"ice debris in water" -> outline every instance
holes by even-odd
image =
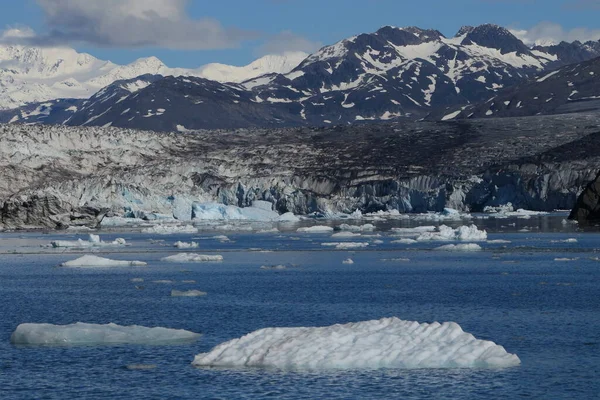
[[[105,242],[101,240],[99,235],[90,234],[87,241],[80,239],[73,241],[58,240],[50,242],[50,246],[57,248],[86,248],[93,247],[116,246],[124,246],[127,244],[125,239],[121,238],[118,238],[111,242]]]
[[[176,290],[172,290],[171,292],[171,296],[174,297],[197,297],[206,296],[207,294],[208,293],[197,290],[182,291]]]
[[[328,233],[333,231],[334,230],[332,227],[326,226],[317,225],[315,226],[298,228],[297,231],[299,233]]]
[[[332,235],[331,237],[334,238],[350,238],[357,237],[361,236],[361,234],[347,231],[342,231],[344,232],[339,232]]]
[[[374,231],[376,227],[372,224],[356,225],[342,224],[338,227],[341,231],[358,232],[367,232]]]
[[[122,326],[112,323],[103,325],[78,322],[70,325],[61,325],[29,323],[20,324],[12,334],[10,340],[12,344],[31,345],[91,345],[114,344],[156,344],[186,341],[197,339],[200,334],[184,330],[159,327],[150,328],[136,325],[128,326]]]
[[[260,269],[265,270],[284,270],[288,268],[286,265],[264,265],[260,267]]]
[[[295,223],[300,222],[301,218],[297,216],[290,212],[286,213],[285,213],[279,216],[277,220],[280,222],[291,223]]]
[[[412,244],[417,243],[417,240],[412,239],[408,238],[404,238],[404,239],[395,240],[390,243],[395,244]]]
[[[401,320],[396,317],[324,327],[274,328],[261,329],[242,337],[218,345],[210,352],[197,355],[192,363],[197,366],[240,367],[272,367],[284,369],[350,369],[401,368],[405,369],[422,368],[492,368],[517,366],[521,363],[517,356],[509,353],[501,346],[486,340],[478,340],[472,335],[463,331],[459,325],[453,322],[437,323],[421,323]]]
[[[450,244],[442,246],[435,248],[435,250],[448,251],[481,251],[482,247],[477,244],[473,243],[468,243],[464,244]]]
[[[174,247],[182,249],[195,248],[199,247],[199,244],[196,242],[187,242],[177,241],[174,245]]]
[[[128,261],[114,260],[106,258],[96,256],[92,255],[86,255],[81,257],[74,260],[69,261],[59,264],[63,267],[117,267],[140,266],[145,266],[148,264],[146,262],[138,261]]]
[[[392,231],[395,236],[417,236],[425,232],[432,232],[436,230],[436,226],[417,226],[419,227],[409,228],[392,228]]]
[[[437,240],[460,240],[481,241],[485,241],[487,238],[487,232],[484,230],[479,230],[476,225],[466,226],[460,226],[459,228],[453,229],[445,225],[438,226],[437,232],[424,232],[418,236],[416,240],[420,241]]]
[[[198,233],[198,229],[191,225],[154,225],[154,226],[142,229],[141,233],[162,234],[166,234],[187,233]]]
[[[161,261],[168,262],[218,262],[223,261],[223,255],[206,255],[191,253],[180,253],[175,255],[165,257],[161,259]]]
[[[322,247],[323,246],[335,247],[337,249],[347,249],[364,248],[369,246],[369,242],[331,242],[327,243],[322,243]]]
[[[344,262],[341,263],[346,264],[354,264],[354,261],[350,258],[348,258],[342,261]]]

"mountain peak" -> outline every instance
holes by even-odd
[[[530,52],[528,47],[507,29],[503,27],[493,24],[485,24],[475,27],[462,27],[457,36],[461,36],[465,35],[465,39],[462,42],[463,45],[476,44],[485,47],[498,49],[503,54],[515,52],[518,54],[526,54]]]

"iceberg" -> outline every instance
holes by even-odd
[[[425,232],[432,232],[436,230],[436,226],[417,226],[419,227],[409,228],[392,228],[392,232],[397,236],[417,236]]]
[[[174,245],[174,247],[182,249],[196,248],[200,246],[199,245],[197,242],[187,242],[177,241]]]
[[[218,262],[223,261],[223,255],[206,255],[191,253],[180,253],[175,255],[165,257],[161,259],[161,261],[168,262]]]
[[[123,246],[127,245],[126,240],[122,238],[118,238],[111,242],[105,242],[101,240],[99,235],[90,234],[87,241],[80,239],[74,241],[70,241],[58,240],[50,242],[50,246],[54,248],[86,248],[95,247],[118,246]]]
[[[474,225],[468,226],[464,226],[454,229],[445,225],[438,226],[437,232],[424,232],[416,238],[417,241],[439,240],[446,240],[444,241],[454,240],[487,241],[487,232],[484,230],[480,230]]]
[[[333,232],[334,228],[327,226],[316,225],[316,226],[298,228],[297,231],[299,233],[326,233]]]
[[[350,258],[348,258],[342,261],[343,264],[347,264],[349,265],[354,264],[354,261]]]
[[[300,217],[299,217],[294,214],[290,212],[288,212],[279,216],[277,220],[278,222],[295,223],[299,222],[301,221]]]
[[[468,243],[464,244],[450,244],[442,246],[435,248],[435,250],[448,251],[481,251],[482,247],[477,244],[473,243]]]
[[[12,334],[10,339],[10,343],[21,345],[95,345],[118,344],[164,344],[195,340],[200,334],[184,330],[159,327],[150,328],[136,325],[128,326],[122,326],[112,323],[103,325],[78,322],[70,325],[61,325],[29,323],[20,324]]]
[[[417,243],[417,240],[412,239],[408,238],[404,238],[404,239],[395,240],[390,243],[395,244],[412,244]]]
[[[74,260],[68,261],[59,265],[65,267],[118,267],[141,266],[145,266],[148,264],[146,262],[138,261],[128,261],[114,260],[106,258],[96,256],[92,255],[86,255],[81,257]]]
[[[360,233],[355,233],[348,231],[344,231],[333,234],[331,237],[334,238],[350,238],[362,236]]]
[[[330,242],[328,243],[322,243],[322,246],[336,247],[334,248],[338,249],[349,249],[360,248],[364,248],[369,246],[369,242]]]
[[[372,224],[357,225],[341,224],[338,228],[343,231],[355,232],[359,232],[374,231],[376,227]]]
[[[198,233],[198,229],[191,225],[154,225],[154,226],[142,229],[141,233],[159,234],[164,235],[168,234],[187,233]]]
[[[174,297],[197,297],[206,296],[207,294],[208,293],[197,290],[182,291],[176,290],[172,290],[171,292],[171,296]]]
[[[260,267],[260,269],[265,270],[284,270],[288,268],[286,265],[264,265]]]
[[[402,320],[394,317],[377,320],[323,327],[275,328],[262,329],[221,344],[207,353],[198,354],[192,364],[196,366],[239,367],[271,367],[285,369],[366,369],[389,368],[409,369],[422,368],[489,368],[512,367],[521,364],[518,356],[507,352],[503,347],[491,341],[477,339],[472,335],[463,331],[457,323],[451,322],[429,324]]]

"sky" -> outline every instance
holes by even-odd
[[[493,23],[509,28],[525,41],[600,40],[600,0],[423,0],[417,1],[395,0],[104,0],[0,0],[0,40],[6,44],[23,44],[41,46],[68,46],[120,64],[129,63],[140,57],[156,56],[169,66],[190,68],[213,62],[235,65],[244,65],[263,55],[295,51],[313,52],[321,47],[357,34],[372,32],[383,26],[414,26],[440,30],[445,36],[453,36],[461,26]],[[17,36],[14,29],[20,29]]]

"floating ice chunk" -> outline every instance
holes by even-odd
[[[288,268],[286,265],[264,265],[260,267],[260,269],[265,270],[284,270]]]
[[[38,324],[30,323],[20,324],[12,334],[10,340],[12,344],[31,345],[92,345],[115,344],[162,344],[193,340],[198,338],[200,334],[184,330],[158,327],[152,328],[134,325],[130,326],[121,326],[111,323],[104,325],[77,322],[69,325]]]
[[[129,280],[134,283],[139,283],[144,282],[144,279],[142,278],[133,278]]]
[[[355,233],[347,231],[342,231],[344,232],[339,232],[332,235],[331,237],[334,238],[351,238],[361,236],[361,234],[359,233]]]
[[[392,233],[393,231],[395,235],[400,236],[417,236],[425,232],[432,232],[436,230],[436,226],[418,226],[420,227],[408,228],[392,228]]]
[[[92,255],[86,255],[81,257],[74,260],[68,261],[61,264],[62,267],[117,267],[140,266],[145,266],[148,264],[146,262],[138,261],[128,261],[114,260],[106,258],[96,256]]]
[[[105,242],[101,240],[99,235],[90,234],[87,241],[80,239],[76,241],[70,241],[58,240],[50,242],[50,246],[54,248],[89,248],[94,247],[117,246],[124,246],[127,244],[125,239],[121,238],[118,238],[111,242]]]
[[[346,264],[354,264],[354,261],[350,258],[348,258],[342,261],[344,262],[341,263]]]
[[[368,247],[370,243],[366,242],[331,242],[329,243],[322,243],[322,246],[325,246],[336,247],[336,249],[346,249],[361,248]]]
[[[156,280],[152,281],[153,283],[160,284],[171,284],[175,283],[171,280],[167,280],[161,279],[163,280]]]
[[[484,230],[480,230],[474,225],[468,226],[464,226],[454,229],[445,225],[441,225],[436,232],[425,232],[418,236],[417,241],[438,240],[460,240],[483,241],[487,240],[487,232]]]
[[[504,348],[490,341],[476,339],[473,335],[464,332],[459,325],[453,322],[427,324],[391,318],[325,327],[266,328],[218,345],[210,352],[197,355],[192,364],[196,366],[242,367],[272,367],[286,369],[349,369],[398,368],[408,369],[419,368],[492,368],[517,366],[521,363],[517,356],[506,352]]]
[[[166,234],[189,233],[198,233],[198,229],[191,225],[166,225],[155,225],[154,226],[142,229],[141,233],[162,234]]]
[[[435,250],[448,251],[481,251],[482,247],[477,244],[473,243],[468,243],[464,244],[450,244],[442,246],[435,248]]]
[[[285,213],[279,216],[277,220],[280,222],[286,222],[293,223],[300,222],[301,220],[299,217],[290,212],[286,213]]]
[[[579,241],[575,238],[568,238],[570,239],[560,240],[553,240],[550,242],[555,243],[576,243]]]
[[[357,225],[341,224],[338,228],[343,231],[356,232],[362,232],[373,231],[377,228],[372,224]]]
[[[404,239],[395,240],[390,243],[395,244],[412,244],[417,243],[417,240],[412,239],[408,238],[404,238]]]
[[[487,243],[494,244],[508,244],[512,243],[511,241],[507,240],[498,239],[496,240],[487,240]]]
[[[580,258],[555,258],[554,261],[561,262],[575,261],[579,259]]]
[[[325,233],[332,232],[334,229],[332,227],[326,226],[322,226],[319,225],[315,226],[298,228],[297,231],[299,233]]]
[[[197,242],[187,242],[177,241],[174,245],[174,247],[182,249],[196,248],[200,246],[199,245]]]
[[[223,261],[223,255],[206,255],[191,253],[180,253],[175,255],[165,257],[161,259],[161,261],[168,262],[218,262]]]
[[[176,290],[172,290],[171,292],[171,296],[174,297],[197,297],[206,296],[207,294],[208,293],[197,290],[182,291]]]

